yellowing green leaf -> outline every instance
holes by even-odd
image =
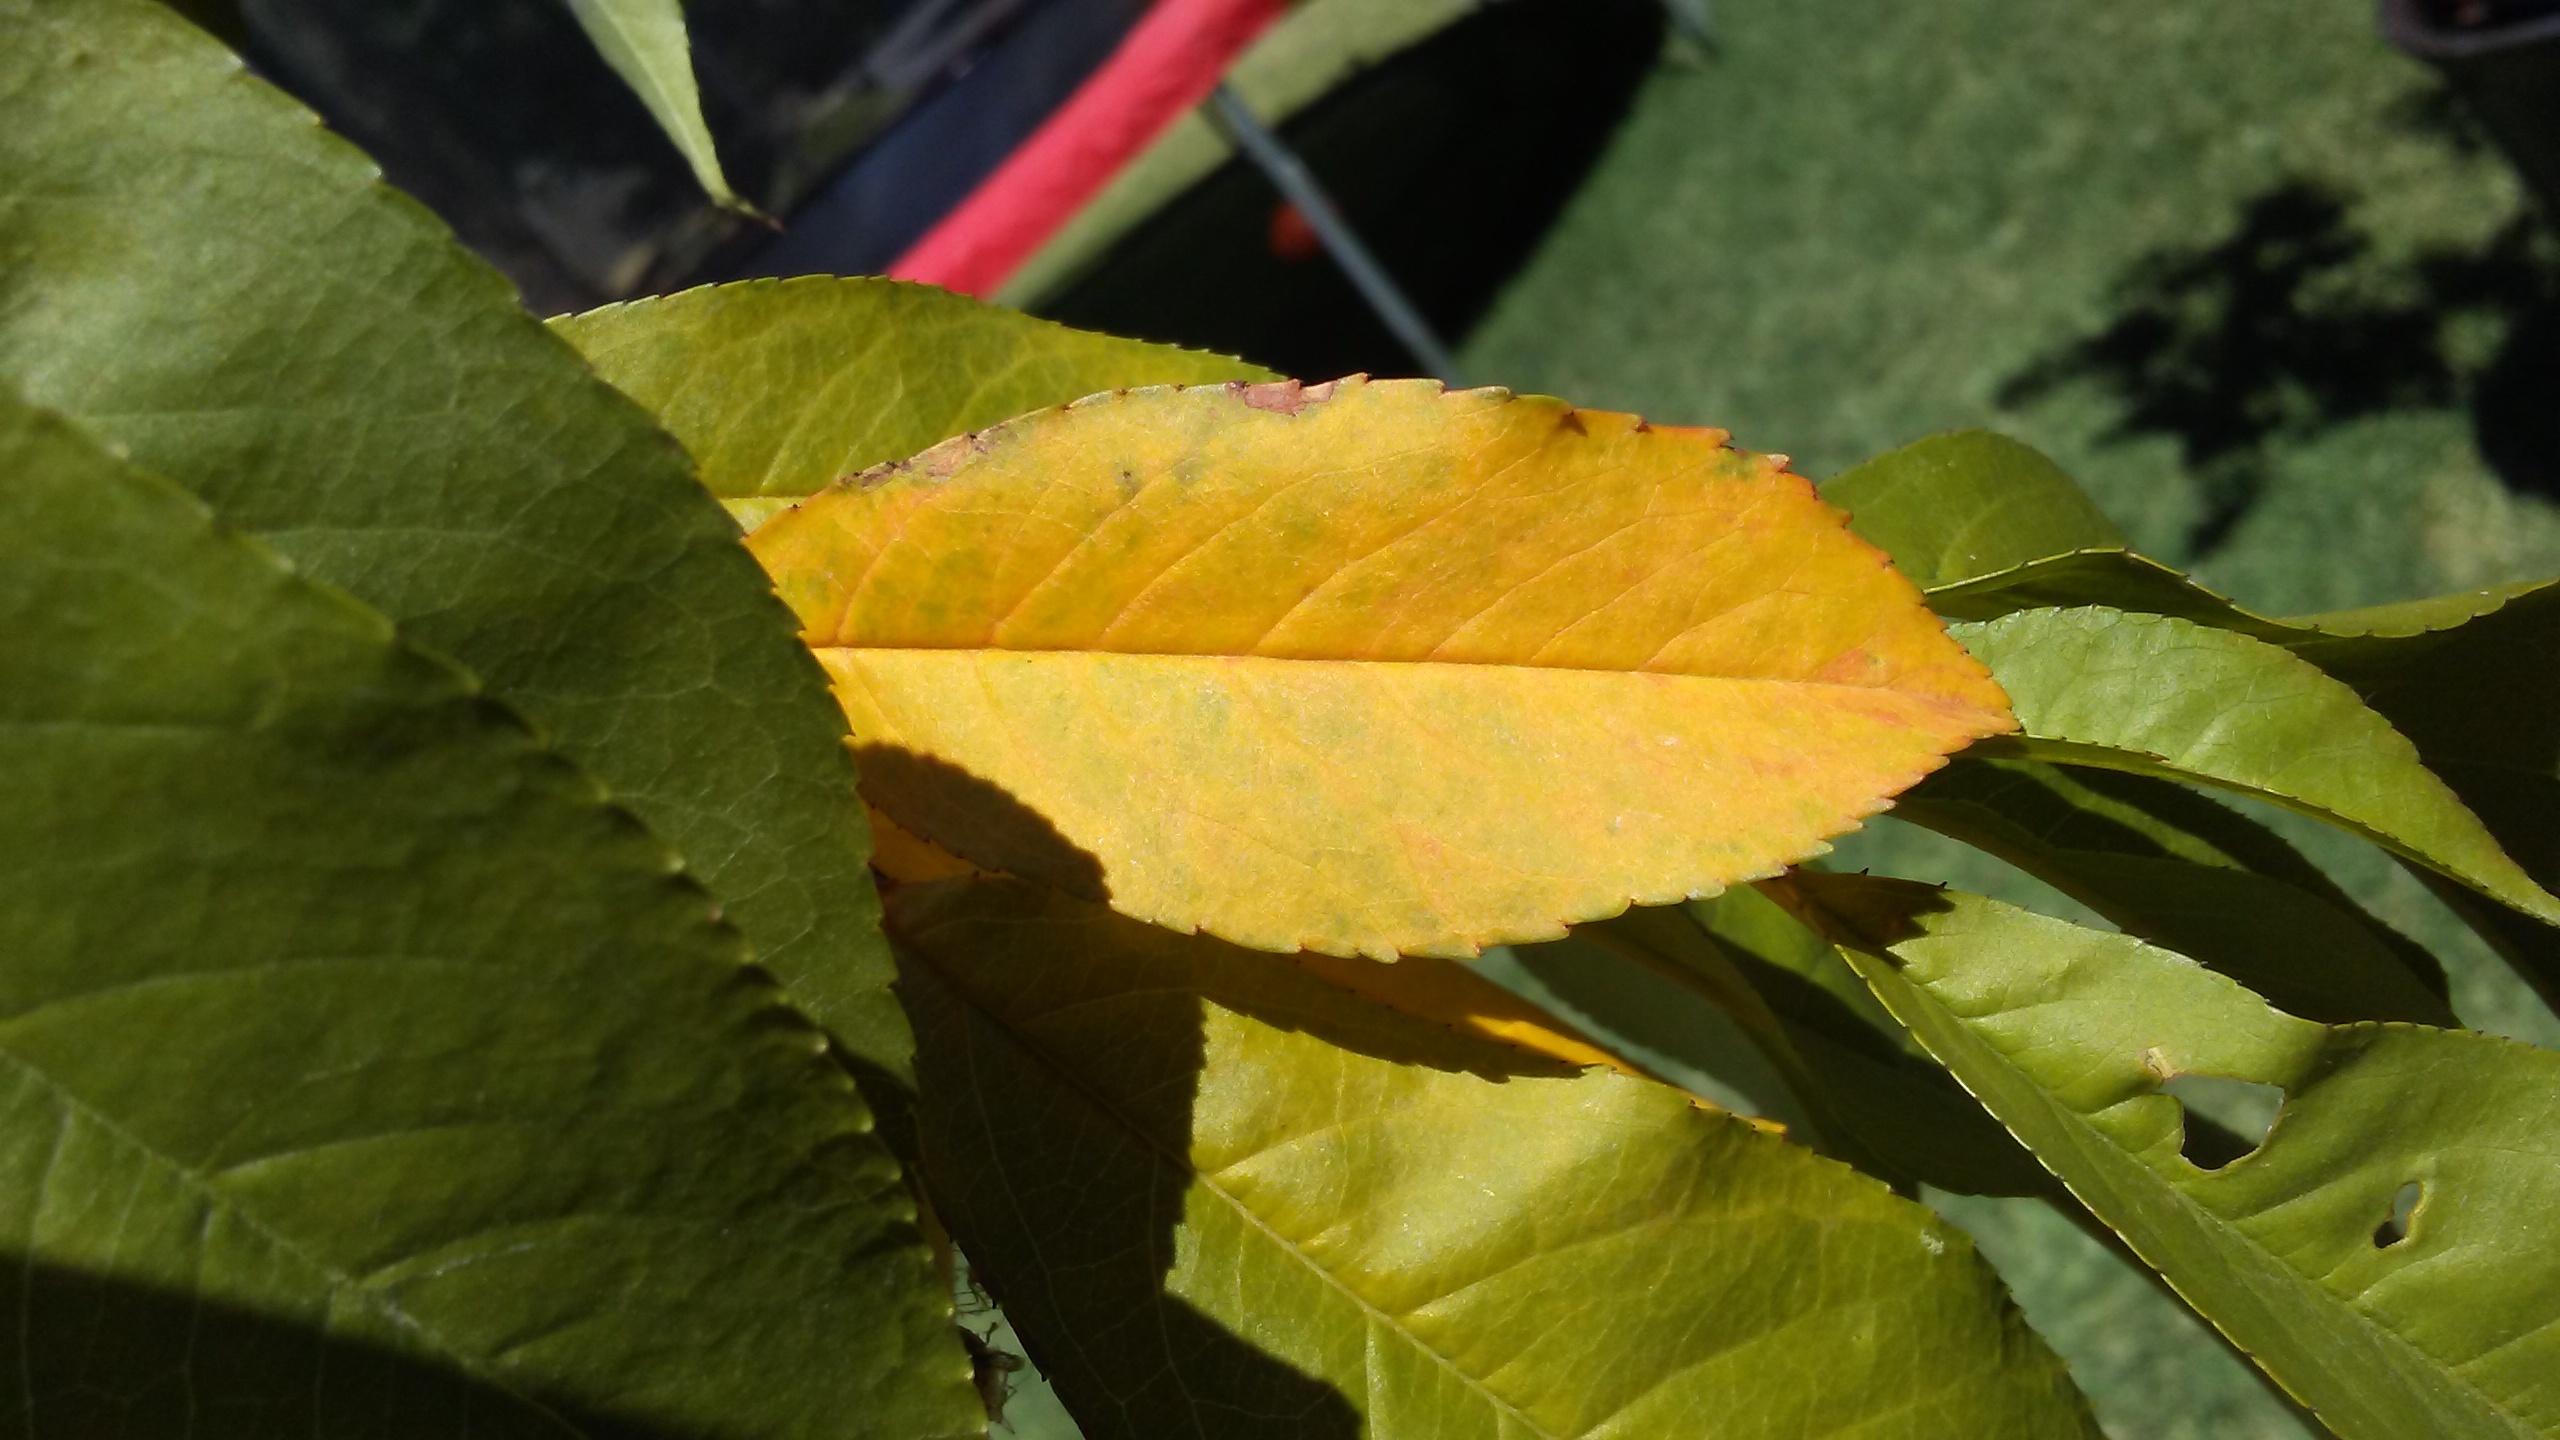
[[[1374,1440],[1640,1440],[1685,1435],[2095,1437],[2058,1361],[2026,1330],[1962,1235],[1878,1183],[1656,1085],[1603,1071],[1565,1073],[1506,1046],[1437,1029],[1349,995],[1277,958],[1151,927],[1016,882],[962,882],[900,891],[890,902],[919,1039],[920,1139],[939,1210],[1092,1440],[1370,1437]]]
[[[640,99],[687,162],[701,187],[724,208],[752,213],[754,208],[733,191],[723,172],[711,134],[702,115],[686,26],[679,0],[565,0],[603,58]]]
[[[1171,384],[1272,380],[1270,371],[1226,357],[1080,331],[928,286],[877,278],[804,277],[740,282],[619,304],[550,321],[551,329],[581,350],[598,373],[650,411],[694,455],[704,483],[750,525],[827,485],[876,465],[910,457],[945,439],[1103,391]]]
[[[1102,397],[954,442],[777,516],[749,538],[831,675],[855,735],[867,798],[905,826],[976,863],[1058,885],[1156,923],[1274,950],[1466,956],[1493,942],[1555,937],[1568,923],[1714,892],[1810,855],[1969,740],[2010,727],[2003,698],[1896,574],[1799,480],[1709,431],[1673,430],[1508,393],[1350,380],[1335,386],[1163,390]]]
[[[2492,1037],[2404,1024],[2321,1025],[2279,1012],[2239,985],[2166,951],[1979,899],[1900,882],[1806,874],[1784,882],[1909,1028],[2095,1212],[2206,1316],[2345,1440],[2560,1436],[2560,1252],[2550,1244],[2550,1217],[2560,1213],[2560,1055]],[[2283,1087],[2285,1100],[2262,1147],[2211,1170],[2181,1154],[2182,1103],[2161,1088],[2176,1076],[2211,1076]],[[2408,1186],[2416,1198],[2403,1231],[2390,1228]]]
[[[2031,757],[2213,784],[2256,795],[2353,829],[2398,853],[2546,922],[2560,920],[2560,903],[2517,866],[2459,798],[2422,764],[2414,746],[2345,684],[2278,647],[2243,635],[2165,616],[2086,607],[2021,611],[1990,622],[1957,625],[1956,632],[2013,696],[2023,734],[2016,745]]]
[[[980,1416],[901,1174],[851,1084],[663,843],[462,672],[401,642],[391,622],[228,531],[174,485],[121,465],[67,424],[26,410],[0,386],[0,1000],[0,1312],[11,1316],[0,1413],[32,1435],[792,1435],[823,1415],[833,1435],[895,1440],[982,1433]]]

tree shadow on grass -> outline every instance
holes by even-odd
[[[2476,250],[2431,250],[2403,260],[2380,260],[2374,238],[2354,222],[2352,195],[2296,178],[2248,200],[2228,236],[2214,244],[2160,250],[2140,260],[2119,285],[2120,311],[2104,328],[2036,360],[2003,386],[2002,403],[2027,404],[2069,387],[2093,384],[2120,408],[2108,439],[2171,438],[2200,485],[2204,509],[2189,538],[2198,552],[2220,544],[2264,491],[2276,449],[2359,419],[2397,412],[2466,409],[2484,460],[2516,491],[2560,498],[2560,256],[2528,216],[2519,216]],[[2414,129],[2458,128],[2458,122],[2412,103],[2403,124]],[[2484,329],[2500,338],[2485,360],[2466,351]]]

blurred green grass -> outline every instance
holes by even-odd
[[[2021,5],[2000,0],[1774,0],[1720,7],[1722,51],[1707,63],[1665,64],[1575,205],[1464,349],[1470,372],[1504,384],[1734,431],[1740,444],[1790,454],[1817,478],[1927,433],[1976,424],[2037,444],[2079,477],[2148,551],[2283,612],[2338,608],[2560,569],[2560,511],[2513,495],[2488,472],[2457,398],[2324,418],[2277,432],[2256,448],[2263,486],[2222,545],[2199,557],[2191,544],[2207,490],[2171,433],[2120,433],[2128,398],[2103,381],[2066,382],[2031,398],[2014,392],[2021,380],[2104,331],[2139,304],[2147,267],[2195,256],[2232,239],[2260,204],[2327,196],[2340,209],[2327,240],[2356,249],[2333,263],[2312,264],[2292,296],[2254,296],[2237,315],[2189,314],[2191,328],[2267,322],[2271,298],[2352,316],[2424,310],[2431,258],[2483,262],[2524,198],[2495,155],[2470,148],[2447,120],[2426,69],[2391,52],[2376,33],[2368,0],[2155,0],[2141,5]],[[2261,376],[2269,404],[2294,403],[2283,391],[2299,376]],[[2199,294],[2177,302],[2210,313],[2216,297]],[[2495,337],[2451,336],[2450,349]]]

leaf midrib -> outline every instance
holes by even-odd
[[[1392,668],[1583,674],[1789,687],[1809,690],[1891,695],[1934,706],[1987,713],[1987,707],[1935,690],[1794,677],[1696,673],[1691,671],[1581,665],[1563,665],[1393,657],[1332,656],[1283,656],[1205,651],[1118,650],[1068,646],[1039,647],[951,644],[870,645],[812,641],[804,639],[810,650],[824,653],[903,655],[930,654],[969,655],[1075,656],[1096,659],[1175,660],[1282,664],[1353,665]]]

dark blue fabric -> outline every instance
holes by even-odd
[[[734,277],[878,273],[964,199],[1098,68],[1147,8],[1146,0],[1043,0],[1013,24],[961,75],[915,106],[789,218],[786,230],[730,271]]]

